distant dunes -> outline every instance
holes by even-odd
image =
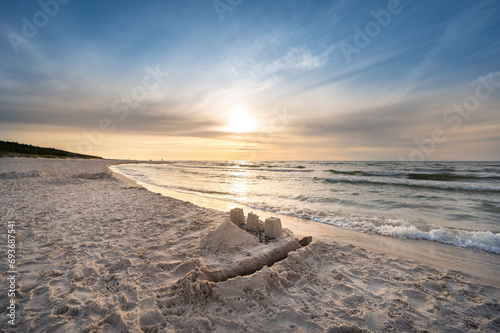
[[[102,159],[102,157],[80,154],[57,149],[53,148],[48,148],[35,146],[27,144],[20,144],[16,142],[2,141],[0,139],[0,157],[37,157],[60,158],[73,158],[96,159]]]

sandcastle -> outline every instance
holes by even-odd
[[[281,225],[281,220],[276,217],[267,218],[263,224],[258,215],[250,212],[245,222],[245,215],[242,208],[232,208],[229,216],[229,220],[240,228],[254,235],[259,237],[259,241],[262,242],[263,235],[266,243],[266,244],[271,241],[283,236],[283,228]],[[299,246],[309,246],[312,241],[312,236],[303,237],[299,242]]]
[[[259,218],[259,216],[250,211],[245,222],[244,212],[242,208],[233,208],[230,212],[230,221],[242,229],[253,234],[254,235],[259,237],[259,241],[262,242],[262,236],[264,236],[266,244],[269,241],[283,236],[283,230],[280,218],[273,217],[267,218],[264,223]],[[312,240],[312,236],[307,236],[300,239],[299,244],[302,247],[311,245]]]
[[[264,224],[260,221],[258,216],[252,212],[249,213],[246,222],[245,221],[244,213],[242,208],[235,208],[230,211],[230,221],[238,226],[243,229],[256,232],[263,231],[264,235],[273,238],[279,237],[283,235],[282,225],[280,219],[275,217],[267,218]]]
[[[230,211],[230,218],[222,223],[219,227],[211,231],[201,240],[200,245],[205,257],[196,274],[196,279],[214,282],[221,282],[229,279],[252,274],[266,266],[270,266],[287,257],[289,253],[310,244],[312,237],[306,237],[300,240],[288,229],[283,229],[279,218],[271,217],[262,222],[256,214],[250,212],[246,220],[242,208],[235,208]]]

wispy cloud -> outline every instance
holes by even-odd
[[[301,70],[301,71],[317,69],[325,65],[328,60],[328,52],[324,52],[320,54],[316,55],[311,54],[311,51],[303,47],[304,48],[293,48],[288,51],[286,55],[281,58],[273,60],[271,64],[264,65],[264,72],[269,73],[273,73],[282,71],[293,70]]]

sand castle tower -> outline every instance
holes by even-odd
[[[265,220],[264,233],[266,235],[270,237],[278,237],[282,235],[282,227],[281,220],[278,218],[272,217]]]
[[[251,212],[248,215],[247,220],[247,224],[246,226],[248,230],[255,231],[259,231],[259,216]]]
[[[230,210],[230,221],[237,225],[238,226],[245,228],[245,220],[244,213],[242,208],[235,208]]]

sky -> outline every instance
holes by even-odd
[[[0,6],[0,139],[62,149],[109,158],[168,160],[390,160],[421,161],[444,160],[500,160],[500,1],[440,1],[394,0],[384,1],[232,0],[108,1],[86,0],[43,0],[39,1],[3,0]]]

